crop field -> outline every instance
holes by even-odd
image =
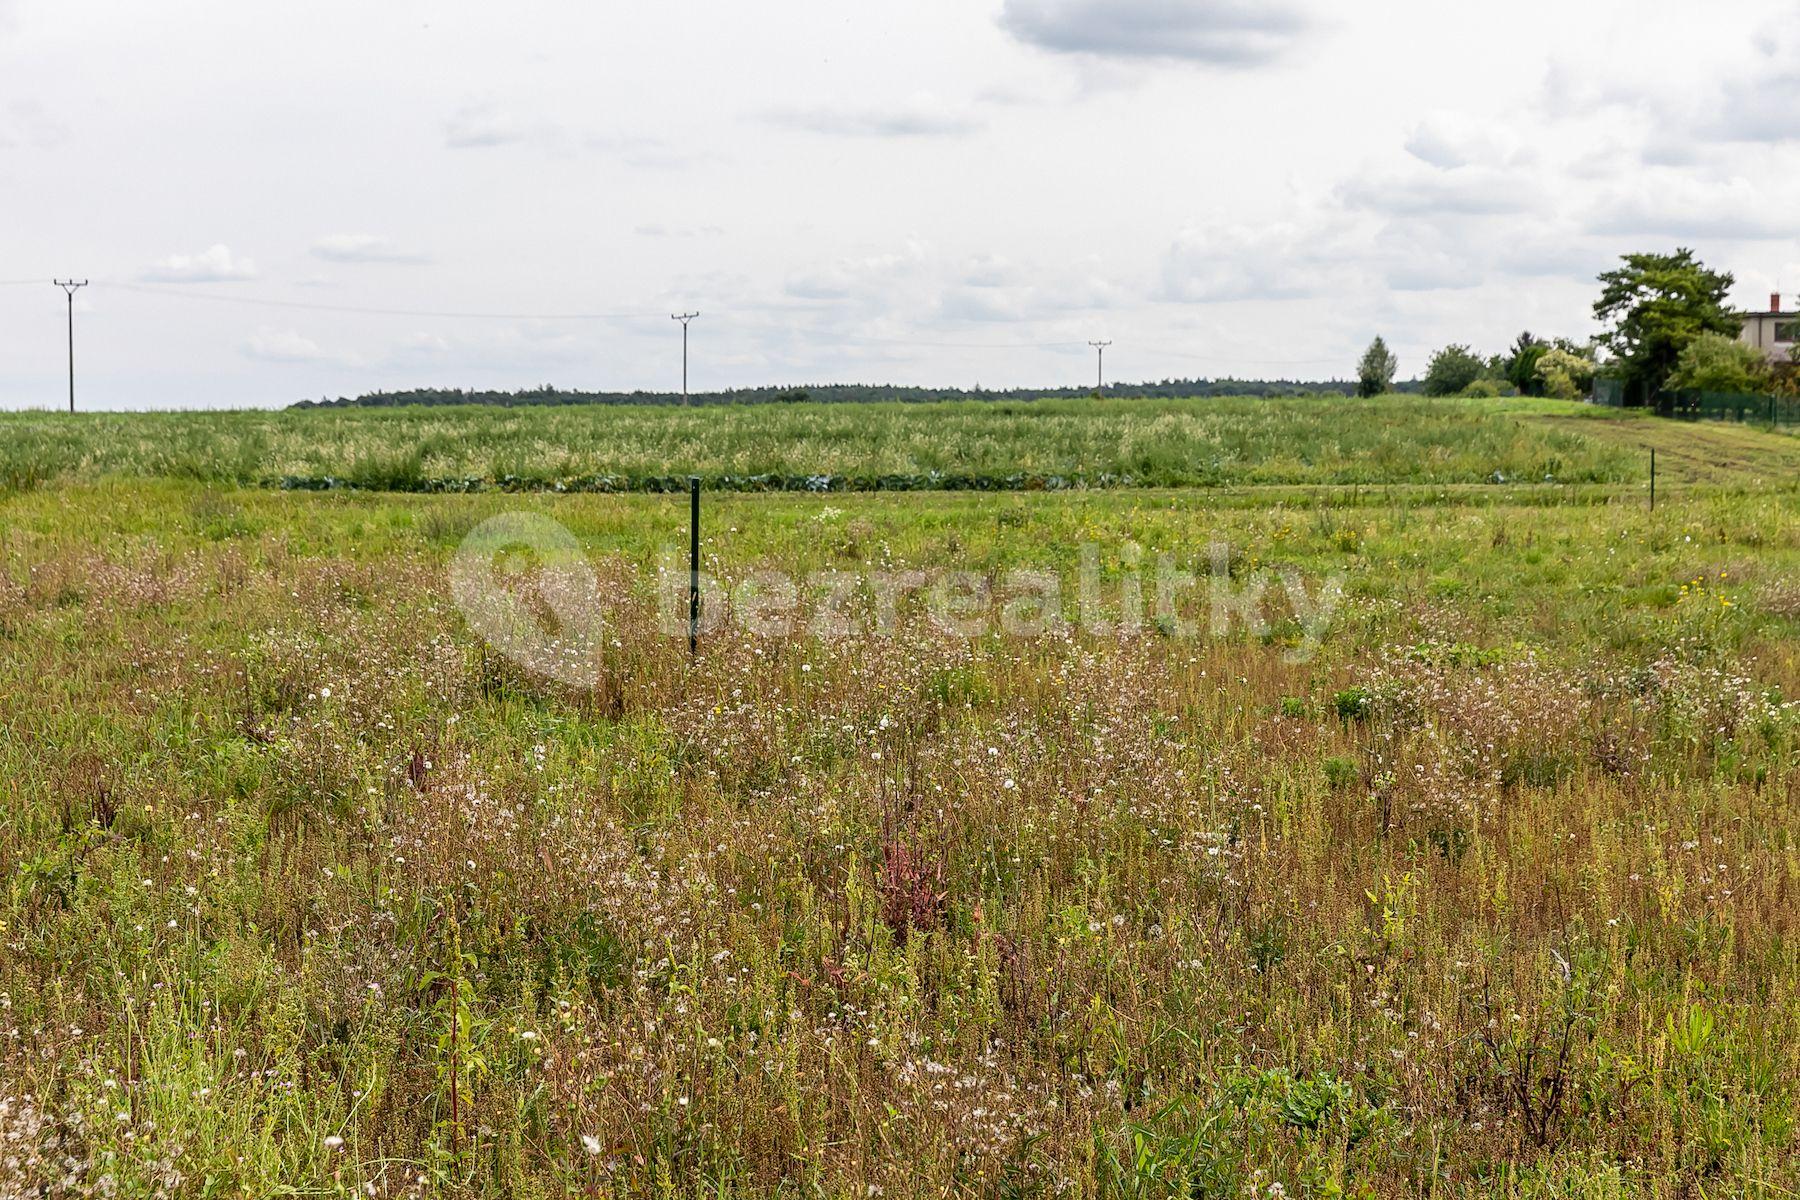
[[[1392,397],[1374,401],[1307,397],[1277,400],[1234,399],[822,405],[790,404],[685,409],[660,407],[338,409],[202,414],[0,414],[0,484],[26,485],[59,478],[174,476],[209,482],[313,488],[340,485],[407,491],[480,489],[663,490],[695,471],[716,487],[774,490],[1098,486],[1483,484],[1495,481],[1614,484],[1643,478],[1642,454],[1553,424],[1517,421],[1518,413],[1568,414],[1573,406],[1555,401],[1438,401]]]
[[[0,419],[0,1147],[0,1196],[1770,1197],[1800,1193],[1800,507],[1786,437],[1749,431],[1744,456],[1682,476],[1648,511],[1638,450],[1607,418],[1397,399],[1152,405],[945,406],[944,411],[366,412]],[[696,655],[686,641],[686,497],[639,494],[417,494],[419,479],[685,474],[1116,473],[1160,485],[1035,493],[710,494],[704,512],[705,622]],[[281,490],[283,476],[338,476],[405,458],[389,489]],[[482,613],[483,589],[526,598],[512,643]],[[537,548],[481,557],[490,528]]]

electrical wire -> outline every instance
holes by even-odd
[[[459,310],[419,310],[366,306],[340,305],[316,302],[296,301],[192,291],[182,288],[110,281],[96,281],[96,286],[117,290],[176,298],[273,308],[359,315],[441,319],[576,321],[602,321],[644,319],[659,315],[645,312],[582,313],[515,313]]]
[[[575,322],[603,322],[662,319],[663,313],[642,311],[584,312],[507,312],[501,311],[417,309],[292,300],[192,290],[186,287],[117,281],[95,280],[95,287],[153,296],[264,308],[352,315],[422,319]],[[959,351],[1080,350],[1087,345],[1082,341],[1008,342],[969,342],[833,333],[823,335],[838,343]],[[1311,359],[1270,359],[1204,354],[1133,343],[1130,347],[1133,357],[1149,360],[1172,359],[1213,364],[1224,363],[1261,368],[1306,368],[1343,365],[1336,356]],[[0,280],[0,286],[22,286],[49,282],[41,279]],[[1420,355],[1431,352],[1400,347],[1401,354]],[[721,315],[715,308],[709,315]]]

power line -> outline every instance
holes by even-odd
[[[647,319],[654,315],[644,311],[601,313],[519,313],[455,310],[419,310],[366,306],[344,305],[198,292],[180,288],[102,281],[97,287],[191,300],[199,300],[270,308],[377,316],[393,316],[430,319],[597,321]]]
[[[266,308],[366,316],[466,320],[567,321],[626,321],[652,318],[654,314],[642,311],[536,313],[475,310],[414,309],[291,300],[194,290],[184,287],[101,280],[92,286],[146,295]],[[1104,387],[1103,354],[1110,341],[970,342],[838,333],[834,338],[842,343],[956,351],[1071,350],[1087,345],[1097,350],[1098,385]],[[1304,368],[1339,365],[1338,357],[1307,359],[1262,359],[1138,346],[1142,356],[1251,367]],[[687,376],[687,323],[700,314],[669,314],[684,324],[683,376]],[[41,285],[41,279],[0,280],[0,286]],[[1429,353],[1401,348],[1408,353]]]
[[[1067,349],[1078,348],[1084,343],[1077,341],[1026,343],[976,343],[887,338],[842,334],[835,336],[837,341],[871,344],[926,348],[995,350],[1004,349]]]

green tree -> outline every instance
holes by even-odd
[[[1631,254],[1623,257],[1624,266],[1600,275],[1603,291],[1593,310],[1596,318],[1612,327],[1599,340],[1617,360],[1629,397],[1645,400],[1666,385],[1684,349],[1703,334],[1737,335],[1742,321],[1725,308],[1726,297],[1735,281],[1731,274],[1708,270],[1688,248],[1680,248],[1673,254]]]
[[[1358,370],[1358,395],[1365,397],[1378,396],[1390,390],[1397,371],[1397,358],[1390,350],[1382,337],[1376,336],[1361,359]]]
[[[1549,348],[1549,344],[1537,338],[1529,331],[1524,331],[1516,340],[1507,361],[1505,377],[1523,395],[1541,395],[1543,390],[1543,383],[1537,373],[1538,362]]]
[[[1764,391],[1768,383],[1770,371],[1767,361],[1756,348],[1720,333],[1705,333],[1688,343],[1682,350],[1668,382],[1670,387],[1703,391],[1747,393]]]
[[[1428,366],[1423,382],[1424,393],[1431,396],[1447,396],[1462,392],[1486,373],[1487,363],[1464,345],[1452,344],[1434,354]]]

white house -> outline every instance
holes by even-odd
[[[1770,360],[1789,362],[1796,345],[1800,341],[1800,312],[1782,310],[1782,298],[1779,293],[1771,294],[1769,311],[1744,313],[1740,340],[1759,349]]]

